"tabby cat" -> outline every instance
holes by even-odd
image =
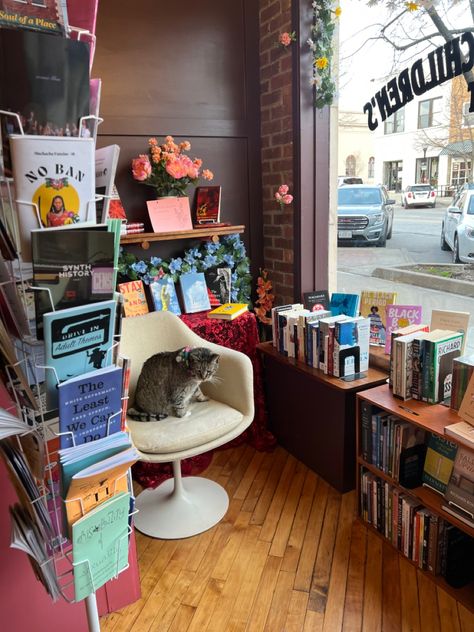
[[[128,414],[131,418],[140,421],[148,421],[162,419],[170,415],[181,417],[185,416],[193,399],[201,402],[209,400],[201,391],[200,384],[205,381],[212,380],[218,368],[219,360],[219,355],[204,347],[185,347],[175,351],[158,353],[152,356],[145,361],[138,379],[135,394],[134,408],[129,409]]]

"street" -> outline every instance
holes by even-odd
[[[375,267],[386,266],[394,266],[398,264],[423,263],[452,263],[452,253],[440,250],[440,237],[442,218],[452,198],[439,198],[435,208],[419,208],[403,209],[398,202],[394,208],[394,214],[393,235],[384,248],[379,248],[372,246],[342,246],[338,248],[338,269],[342,271],[353,271],[355,266],[362,267],[365,274],[370,273]]]

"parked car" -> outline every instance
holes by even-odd
[[[357,184],[352,186],[348,185],[343,186],[338,189],[338,241],[340,245],[351,242],[365,244],[374,244],[381,247],[386,246],[386,240],[392,238],[393,220],[393,207],[395,200],[389,199],[384,190],[379,186]]]
[[[474,261],[474,190],[466,188],[459,196],[455,196],[457,201],[455,205],[450,206],[446,209],[441,228],[441,250],[453,250],[453,263],[470,263]]]
[[[430,184],[415,184],[407,186],[402,195],[402,206],[405,208],[420,206],[428,206],[434,208],[436,205],[436,191]]]
[[[351,176],[338,176],[338,186],[350,184],[350,185],[355,184],[363,184],[363,179],[359,177]]]
[[[469,190],[474,190],[474,183],[470,183],[466,182],[457,188],[456,192],[453,195],[453,199],[451,205],[452,206],[457,206],[459,198],[464,191]]]

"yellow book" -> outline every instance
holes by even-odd
[[[248,305],[240,303],[226,303],[207,313],[208,318],[222,319],[227,320],[232,320],[242,314],[248,310]]]

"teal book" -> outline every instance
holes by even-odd
[[[130,493],[121,493],[106,501],[74,523],[72,527],[72,546],[74,573],[75,601],[80,601],[102,586],[108,581],[118,575],[128,565],[128,520],[130,504]]]

